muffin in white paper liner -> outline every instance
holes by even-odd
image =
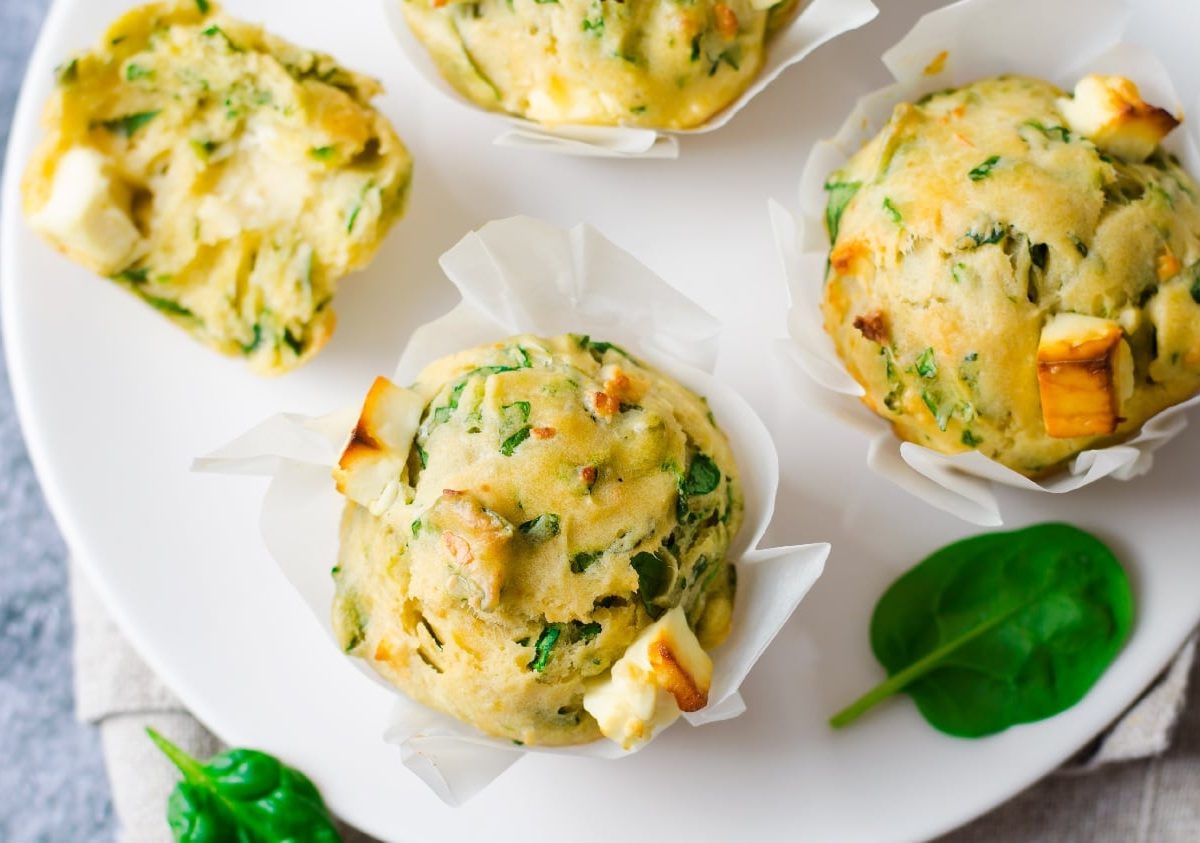
[[[1147,421],[1137,435],[1115,446],[1081,452],[1060,473],[1037,482],[975,451],[950,456],[896,437],[889,424],[860,402],[864,390],[845,369],[824,329],[820,306],[829,251],[828,235],[824,223],[826,179],[884,127],[896,104],[991,76],[1012,72],[1045,79],[1069,91],[1087,73],[1120,74],[1136,81],[1145,99],[1180,115],[1183,110],[1165,69],[1149,51],[1120,42],[1132,12],[1123,0],[966,0],[925,15],[882,59],[897,81],[860,99],[834,139],[816,144],[801,179],[799,219],[776,202],[769,202],[770,218],[790,295],[789,338],[780,347],[786,365],[794,371],[797,385],[814,406],[869,436],[868,463],[873,470],[933,506],[977,525],[996,526],[1003,522],[992,483],[1033,491],[1067,493],[1108,476],[1128,480],[1150,470],[1154,451],[1181,432],[1188,422],[1184,410],[1200,402],[1200,396],[1162,411]],[[1200,154],[1186,124],[1163,142],[1191,174],[1200,177]]]
[[[748,88],[736,99],[701,126],[683,130],[657,130],[649,128],[593,125],[569,125],[547,126],[499,112],[494,112],[507,126],[494,140],[494,144],[589,157],[675,158],[679,154],[677,137],[713,131],[723,126],[754,97],[790,66],[801,61],[820,46],[873,20],[879,13],[872,0],[809,0],[789,24],[774,34],[768,43],[763,67]],[[425,48],[408,27],[401,9],[402,0],[381,0],[392,30],[401,49],[414,69],[432,85],[446,95],[473,108],[481,108],[457,92],[440,74]]]
[[[777,453],[764,423],[744,399],[709,373],[716,358],[719,322],[590,227],[580,226],[567,231],[526,217],[491,222],[463,239],[440,259],[441,267],[463,296],[457,308],[413,332],[394,375],[396,383],[410,383],[425,365],[450,353],[523,333],[552,336],[572,331],[622,344],[706,398],[721,428],[727,433],[738,464],[745,501],[745,521],[728,554],[738,567],[738,587],[730,636],[712,655],[714,667],[708,707],[683,716],[694,726],[735,717],[746,709],[737,688],[822,571],[830,545],[820,544],[763,549],[758,546],[773,515],[779,476]],[[194,462],[195,470],[272,476],[264,501],[260,525],[269,551],[318,618],[336,647],[331,624],[334,584],[329,572],[337,557],[339,517],[345,502],[335,489],[331,473],[358,417],[357,405],[319,418],[278,414],[217,451]],[[460,805],[528,751],[609,758],[631,754],[609,740],[565,748],[520,748],[408,699],[355,658],[357,666],[398,695],[385,738],[400,746],[403,761],[447,803]],[[374,373],[361,373],[364,395]]]

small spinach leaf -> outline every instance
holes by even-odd
[[[249,843],[333,843],[341,839],[316,788],[306,776],[269,755],[250,749],[234,749],[221,753],[204,763],[192,757],[150,728],[148,735],[184,776],[168,800],[168,822],[178,843],[198,843],[202,841],[237,840]]]
[[[902,691],[911,695],[925,719],[938,730],[960,737],[980,737],[1057,714],[1079,702],[1112,662],[1129,636],[1135,611],[1128,577],[1110,549],[1094,536],[1067,524],[1047,523],[1011,532],[983,534],[950,545],[934,553],[894,582],[877,604],[871,623],[871,646],[890,678],[832,718],[834,728],[847,725],[887,697]]]

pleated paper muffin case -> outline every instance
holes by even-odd
[[[441,258],[442,269],[463,296],[459,306],[415,331],[408,342],[392,379],[408,384],[429,363],[454,352],[524,333],[547,336],[573,332],[617,342],[707,399],[717,421],[728,437],[738,465],[745,502],[744,522],[727,555],[739,571],[730,637],[711,653],[714,670],[708,706],[683,716],[693,727],[737,717],[747,709],[738,690],[748,673],[820,575],[830,549],[828,543],[769,548],[759,547],[773,516],[780,471],[775,446],[760,416],[735,390],[712,375],[722,326],[714,317],[590,227],[580,226],[567,231],[526,217],[492,222],[467,236]],[[271,477],[260,517],[267,548],[325,630],[331,647],[338,647],[330,621],[335,588],[329,569],[338,552],[338,526],[345,501],[336,491],[331,472],[358,418],[358,405],[321,417],[279,414],[194,464],[197,470]],[[358,658],[354,664],[397,696],[390,720],[379,724],[380,735],[398,746],[403,762],[448,804],[461,804],[528,752],[537,752],[614,759],[630,755],[653,741],[628,752],[607,739],[565,748],[517,747],[416,702],[384,682]],[[356,373],[365,391],[375,372]]]
[[[833,139],[816,144],[808,159],[801,179],[798,216],[772,200],[768,208],[791,304],[788,318],[789,338],[780,345],[785,368],[812,408],[862,432],[867,440],[866,460],[873,471],[933,506],[981,527],[1004,523],[993,484],[1040,493],[1065,494],[1107,477],[1128,480],[1151,470],[1155,451],[1179,434],[1187,425],[1186,410],[1200,402],[1200,395],[1149,418],[1136,435],[1116,445],[1080,452],[1058,473],[1037,482],[975,451],[949,455],[897,438],[887,421],[870,411],[860,399],[865,392],[844,367],[823,327],[821,301],[830,246],[824,222],[826,179],[884,127],[898,103],[915,101],[925,94],[1012,72],[1045,79],[1069,91],[1087,73],[1120,74],[1137,82],[1145,99],[1178,114],[1184,111],[1166,70],[1150,51],[1122,42],[1133,10],[1124,0],[965,0],[923,16],[881,59],[897,81],[860,99]],[[1200,177],[1200,160],[1193,128],[1186,122],[1163,142],[1193,176]]]
[[[544,125],[515,116],[485,109],[460,94],[442,77],[426,49],[408,27],[401,9],[402,0],[381,0],[400,51],[419,75],[444,95],[468,107],[495,115],[499,128],[494,144],[585,157],[651,158],[676,158],[679,154],[679,138],[714,131],[725,125],[739,111],[789,67],[803,60],[819,47],[870,22],[879,14],[872,0],[809,0],[792,20],[768,40],[763,68],[744,92],[705,123],[692,129],[658,130],[650,128],[594,125]]]

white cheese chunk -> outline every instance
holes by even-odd
[[[411,519],[409,507],[412,490],[406,483],[408,457],[425,405],[424,400],[414,391],[398,387],[385,378],[378,377],[368,392],[358,420],[333,472],[338,491],[375,515],[405,527]]]
[[[1077,83],[1073,97],[1059,99],[1058,105],[1070,129],[1089,139],[1099,148],[1130,162],[1142,162],[1152,154],[1161,140],[1180,123],[1167,111],[1143,102],[1137,85],[1122,76],[1088,75]]]
[[[648,740],[659,730],[674,721],[683,710],[694,711],[706,706],[712,677],[712,662],[689,627],[683,610],[677,607],[646,628],[612,667],[609,675],[592,681],[585,691],[583,706],[596,720],[603,735],[627,749]]]
[[[48,201],[29,218],[31,226],[72,256],[97,272],[109,275],[126,268],[132,260],[141,235],[126,210],[115,202],[112,181],[108,174],[104,157],[97,151],[84,147],[76,147],[64,153],[56,168]]]

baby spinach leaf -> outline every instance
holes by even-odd
[[[908,692],[927,721],[942,732],[961,737],[980,737],[1058,714],[1078,702],[1111,664],[1129,636],[1134,616],[1133,598],[1127,575],[1109,548],[1092,535],[1066,524],[1046,523],[1011,532],[984,534],[946,546],[900,577],[879,600],[870,625],[873,652],[890,674],[887,680],[832,718],[834,728],[844,727],[890,695]]]
[[[825,216],[826,224],[831,244],[836,242],[840,225],[840,221],[846,207],[861,187],[861,182],[844,182],[830,181],[825,184],[825,189],[829,194]]]
[[[341,839],[317,790],[306,776],[269,755],[250,749],[234,749],[221,753],[203,764],[151,729],[146,729],[149,736],[184,776],[168,800],[168,820],[175,839],[181,843],[234,840],[250,843],[333,843]]]

